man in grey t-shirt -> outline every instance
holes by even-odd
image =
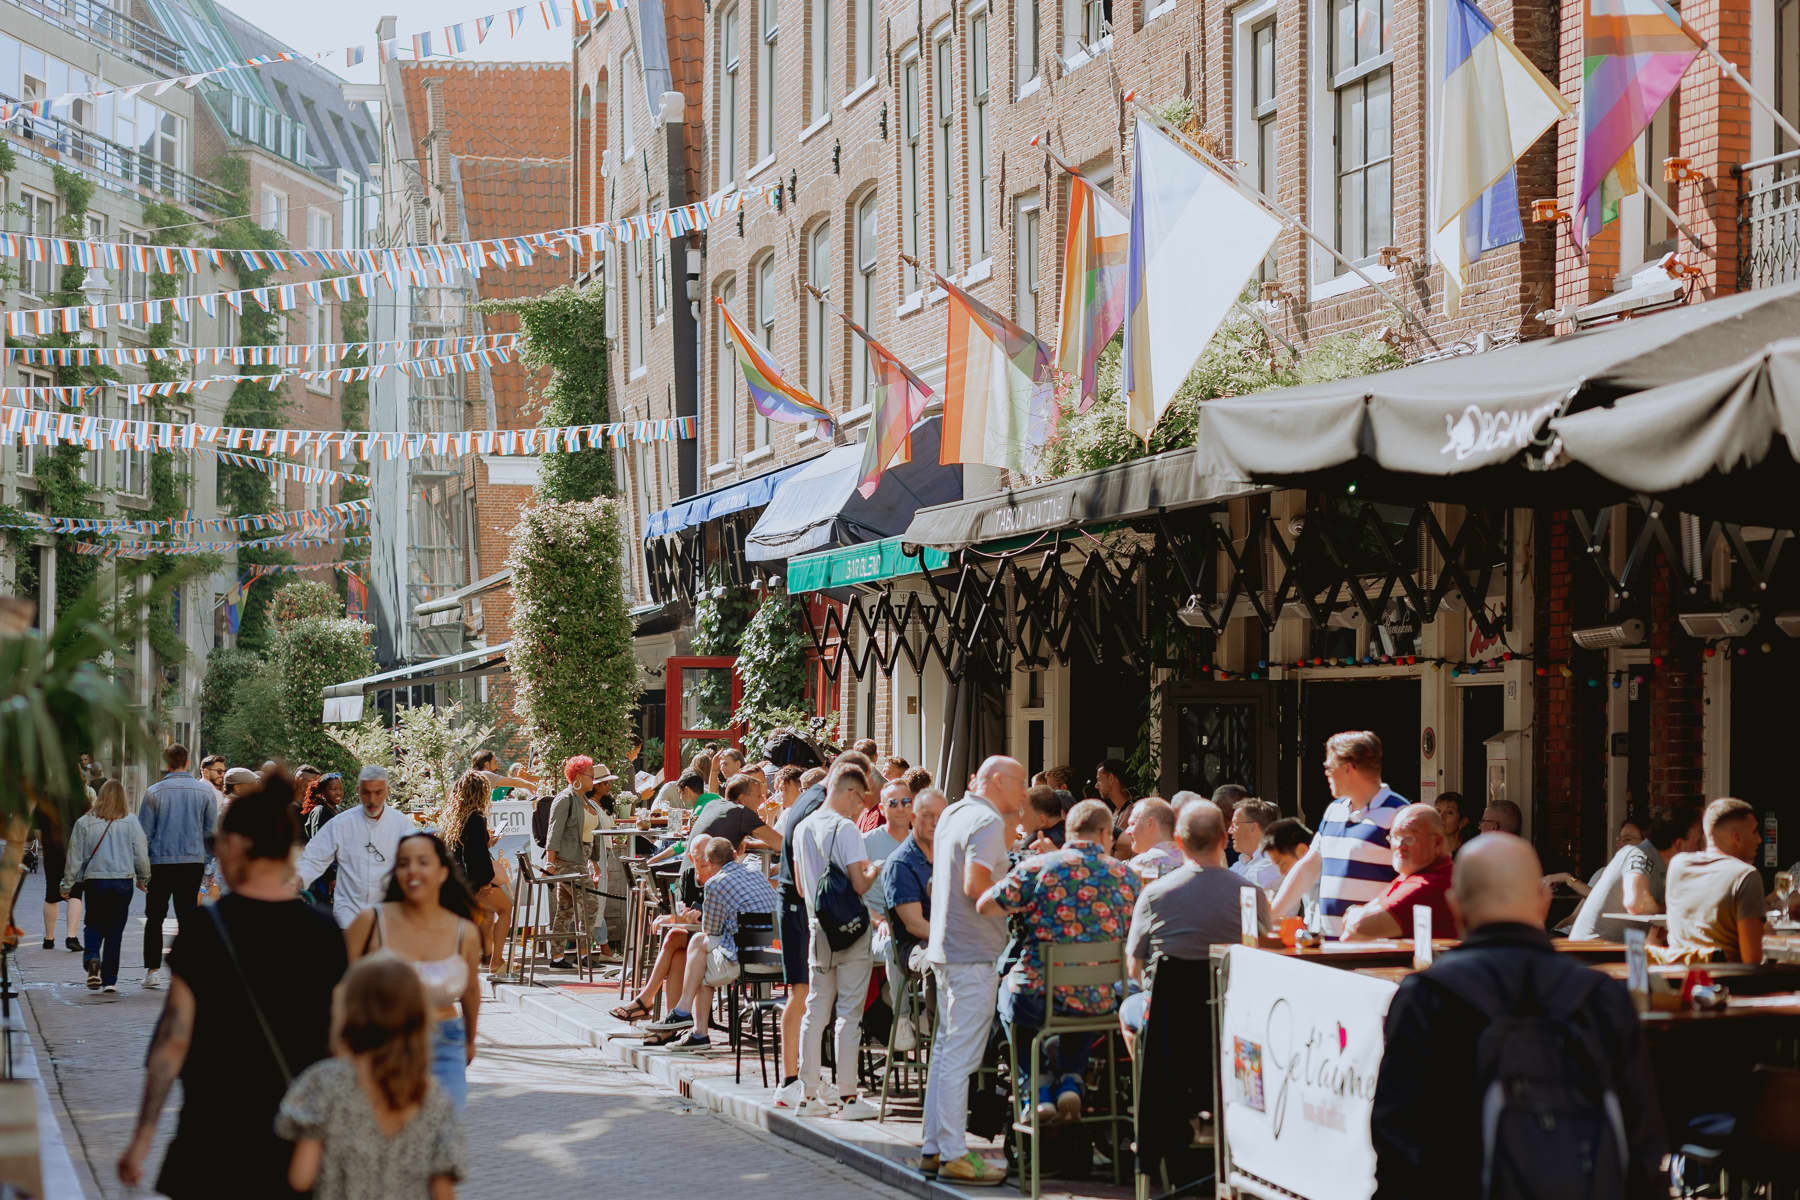
[[[1004,914],[982,915],[975,903],[1007,871],[1009,830],[1026,805],[1027,772],[1017,760],[996,755],[983,762],[971,791],[944,811],[935,831],[930,911],[930,937],[926,955],[937,982],[938,1022],[924,1102],[921,1170],[951,1182],[991,1186],[1004,1182],[1005,1168],[988,1162],[966,1147],[968,1078],[980,1063],[996,1011],[998,976],[995,964],[1007,940]]]
[[[1128,997],[1119,1012],[1129,1046],[1147,1018],[1150,979],[1149,966],[1158,952],[1181,958],[1206,959],[1213,944],[1237,942],[1241,936],[1241,894],[1247,889],[1255,895],[1259,933],[1267,933],[1272,923],[1269,901],[1263,890],[1225,865],[1226,820],[1220,807],[1207,799],[1186,804],[1177,820],[1176,839],[1186,860],[1183,866],[1145,886],[1137,902],[1126,944],[1128,972],[1145,990]]]
[[[1609,914],[1649,915],[1664,912],[1667,866],[1676,854],[1700,850],[1704,845],[1699,812],[1694,805],[1679,805],[1671,815],[1652,823],[1645,841],[1621,847],[1604,869],[1577,912],[1569,931],[1572,940],[1622,940],[1628,923]]]
[[[1762,962],[1765,895],[1761,877],[1753,863],[1760,844],[1760,826],[1755,809],[1740,799],[1724,798],[1709,803],[1703,819],[1707,850],[1681,855],[1671,861],[1666,888],[1669,949],[1682,961]]]

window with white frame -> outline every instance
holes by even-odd
[[[852,319],[864,330],[874,334],[877,307],[876,284],[878,214],[875,191],[871,192],[857,204],[854,222],[854,290],[852,298]],[[853,406],[861,407],[873,401],[873,362],[864,339],[855,337],[852,354]]]
[[[131,496],[142,496],[146,493],[148,470],[148,452],[134,447],[129,444],[122,444],[120,449],[114,453],[114,487],[121,494]],[[118,410],[121,416],[138,415],[130,413],[128,404],[121,398]]]
[[[955,115],[954,102],[956,92],[954,43],[947,29],[932,42],[932,98],[934,133],[932,149],[933,195],[933,263],[940,274],[948,276],[954,273],[954,231],[953,227],[954,159],[952,144]]]
[[[778,35],[778,15],[777,0],[759,0],[760,28],[758,76],[756,83],[757,109],[756,129],[757,139],[756,161],[760,162],[774,153],[777,103],[776,62],[776,46]]]
[[[324,345],[332,342],[333,323],[331,306],[327,303],[316,302],[308,305],[305,313],[306,327],[306,340],[309,345]],[[320,395],[329,395],[331,391],[331,381],[325,377],[310,374],[306,381],[308,390]]]
[[[83,448],[83,479],[91,489],[100,489],[104,483],[103,473],[105,452],[103,440],[92,447]],[[130,412],[125,395],[121,390],[114,415],[120,417],[145,416]],[[90,410],[100,415],[106,415],[110,406],[104,391],[100,402],[92,406]]]
[[[1034,192],[1015,198],[1013,210],[1013,264],[1015,319],[1022,329],[1034,334],[1038,332],[1039,290],[1039,245],[1041,233],[1042,202],[1039,193]]]
[[[809,395],[821,404],[827,404],[829,363],[827,352],[829,312],[824,297],[815,296],[809,291],[805,296],[806,335],[807,339],[806,385]],[[807,245],[806,278],[808,283],[826,296],[831,293],[830,222],[820,222],[810,233]]]
[[[916,259],[920,252],[920,235],[922,220],[923,189],[920,175],[921,135],[919,84],[920,66],[916,48],[903,60],[901,68],[901,144],[902,174],[901,245],[902,253]],[[921,285],[918,269],[907,264],[904,275],[909,293],[917,291]]]
[[[737,157],[739,99],[739,11],[734,6],[719,17],[719,36],[721,69],[720,106],[718,133],[718,186],[722,189],[729,187],[735,180],[738,172]]]
[[[667,238],[655,237],[652,241],[652,271],[653,311],[658,322],[667,314],[670,293],[669,280],[669,244]]]
[[[1389,35],[1393,0],[1327,0],[1330,16],[1326,83],[1335,141],[1331,175],[1336,250],[1352,262],[1370,259],[1393,240],[1392,185],[1392,53]],[[1345,270],[1334,262],[1333,275]]]
[[[858,86],[874,78],[876,67],[876,29],[877,21],[875,0],[852,0],[854,49],[854,73],[852,81],[853,86]]]
[[[1277,23],[1274,0],[1266,0],[1249,8],[1238,17],[1235,38],[1236,134],[1237,156],[1243,162],[1243,179],[1265,195],[1275,199],[1278,178]],[[1260,280],[1277,279],[1277,253],[1272,249],[1255,276]]]
[[[621,90],[621,107],[622,155],[627,160],[636,153],[636,98],[644,94],[644,85],[637,67],[637,59],[634,51],[628,50],[622,55],[620,68]]]
[[[763,351],[773,356],[778,303],[775,282],[775,254],[769,253],[755,267],[755,326]],[[752,412],[752,450],[761,449],[769,444],[770,429],[769,419],[759,410]]]
[[[260,191],[259,225],[265,229],[286,237],[288,228],[287,217],[288,198],[285,193],[277,189],[264,185]]]
[[[121,301],[131,303],[141,302],[150,298],[152,272],[139,269],[137,264],[133,262],[131,255],[127,254],[124,268],[115,290]],[[150,245],[149,234],[133,230],[120,230],[120,240],[136,245]]]
[[[991,255],[988,185],[990,151],[989,142],[989,11],[983,7],[968,17],[968,83],[969,99],[968,116],[969,202],[967,218],[971,244],[971,260],[979,263]]]
[[[307,244],[310,249],[328,249],[334,247],[333,218],[328,210],[311,205],[307,211]]]
[[[830,111],[830,41],[831,35],[830,0],[809,0],[808,56],[809,64],[809,123],[818,121]]]
[[[716,372],[713,425],[717,433],[716,464],[733,462],[736,456],[736,435],[739,399],[739,370],[722,314],[715,323],[717,332],[715,358]],[[722,309],[730,307],[736,300],[736,280],[727,280],[719,285],[717,292]]]
[[[36,447],[29,441],[22,438],[16,448],[15,469],[20,476],[31,476],[35,473]],[[28,388],[46,388],[54,385],[54,378],[49,373],[22,369],[18,376],[20,386]],[[52,407],[38,395],[27,392],[18,403],[18,407],[29,409]]]
[[[1012,8],[1013,17],[1014,87],[1016,95],[1038,77],[1040,68],[1039,32],[1040,24],[1040,0],[1014,0]]]
[[[1062,57],[1072,60],[1077,54],[1098,48],[1112,27],[1112,0],[1063,0],[1062,9],[1063,30],[1062,35]]]
[[[43,237],[55,236],[55,201],[50,197],[22,190],[19,197],[20,232]],[[56,291],[56,268],[46,254],[34,259],[21,254],[19,259],[17,278],[20,289],[40,297],[47,297]]]
[[[645,359],[644,332],[644,309],[642,241],[635,239],[627,243],[628,251],[623,261],[628,274],[621,282],[621,294],[624,300],[625,314],[628,370],[633,375],[644,369]]]

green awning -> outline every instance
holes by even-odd
[[[902,549],[902,537],[895,536],[877,541],[832,549],[794,557],[787,563],[787,585],[790,595],[871,583],[917,573],[924,569],[938,569],[946,564],[949,555],[943,550],[927,549],[910,555]]]

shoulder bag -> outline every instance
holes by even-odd
[[[97,854],[98,850],[104,843],[115,819],[108,819],[105,829],[82,865],[82,878],[77,880],[69,889],[67,900],[80,900],[84,894],[86,881],[85,877],[87,869]]]

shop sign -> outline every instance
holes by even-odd
[[[1372,1101],[1383,1048],[1383,1021],[1396,987],[1392,982],[1242,946],[1228,949],[1220,1051],[1223,1098],[1223,1130],[1233,1175],[1245,1175],[1309,1200],[1365,1200],[1373,1194],[1375,1161],[1370,1135]]]
[[[985,539],[1010,536],[1023,532],[1065,524],[1070,518],[1071,495],[1065,491],[1021,504],[997,507],[981,516],[978,538]]]
[[[1508,649],[1500,635],[1484,633],[1473,615],[1466,614],[1464,618],[1466,635],[1464,656],[1466,662],[1486,662],[1499,658]],[[1486,615],[1490,621],[1499,622],[1500,614],[1494,610],[1494,605],[1490,603],[1487,607]]]

